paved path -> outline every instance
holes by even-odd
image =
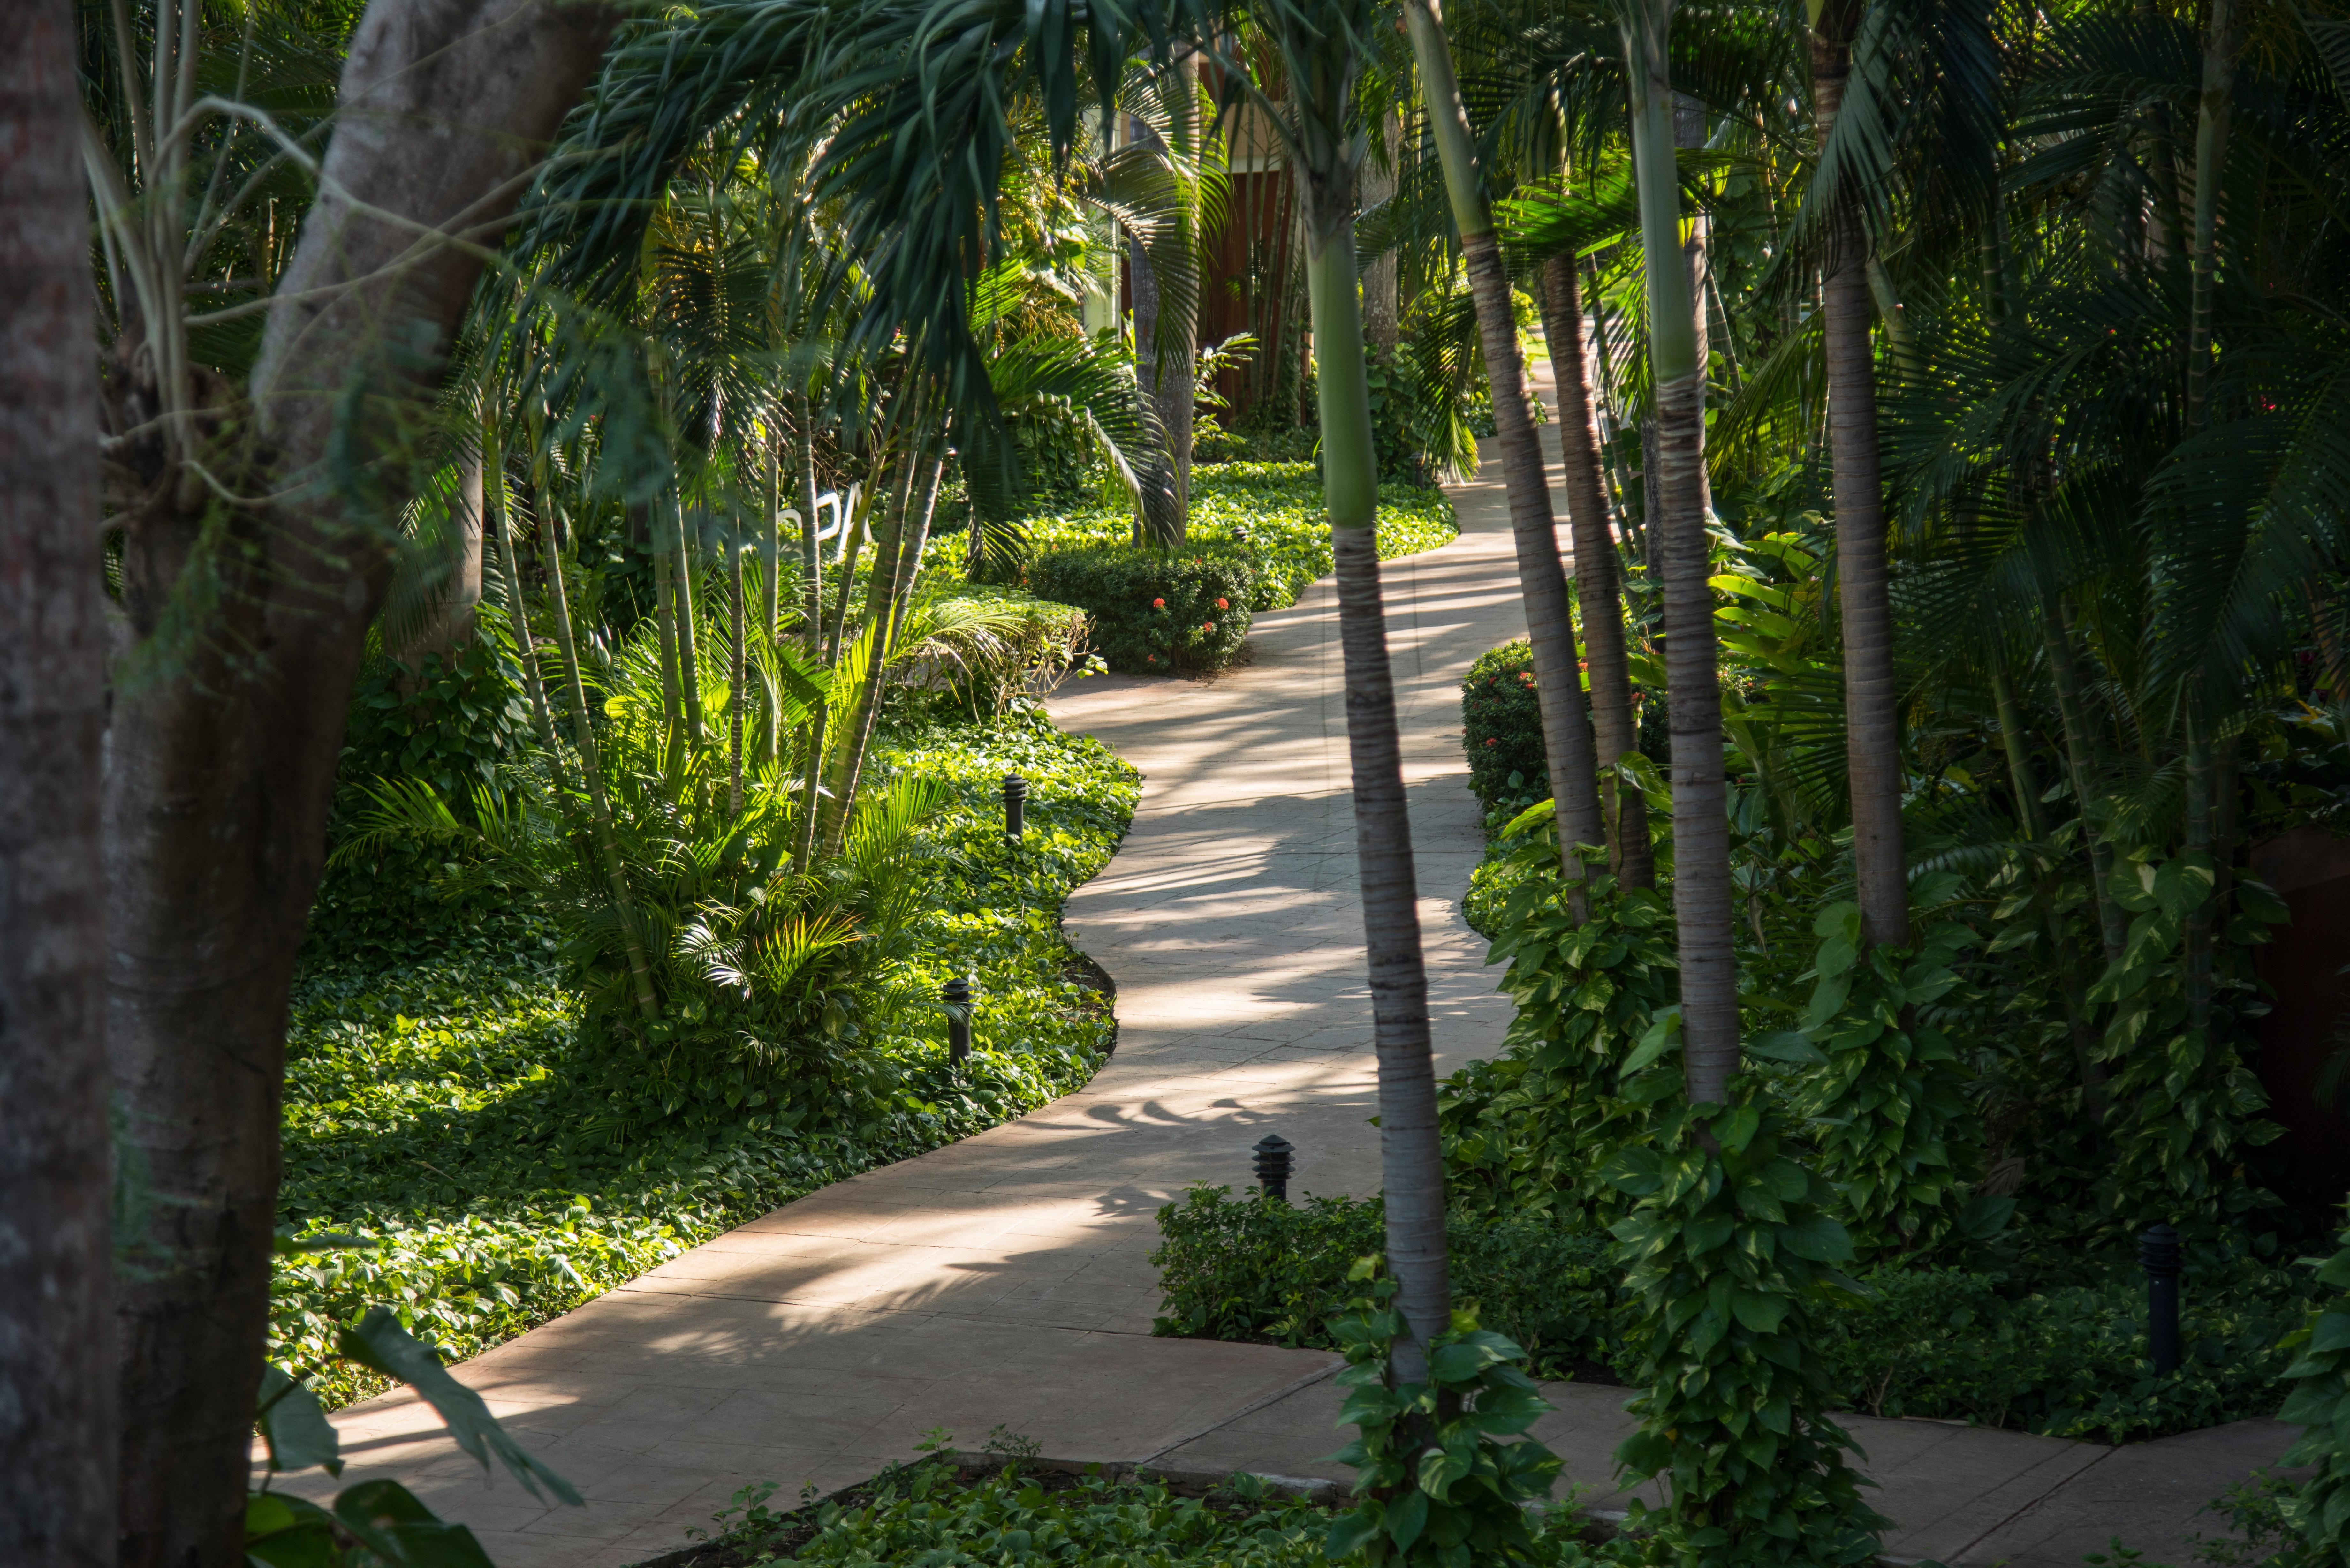
[[[1374,1072],[1363,974],[1334,601],[1325,582],[1292,609],[1257,618],[1253,665],[1207,684],[1102,677],[1055,700],[1057,719],[1106,738],[1147,775],[1141,809],[1116,860],[1068,905],[1069,934],[1118,981],[1119,1049],[1091,1085],[1018,1122],[821,1191],[718,1239],[461,1368],[519,1438],[580,1488],[588,1507],[542,1509],[503,1477],[491,1485],[404,1391],[338,1415],[352,1480],[390,1473],[475,1531],[501,1568],[614,1568],[677,1547],[748,1480],[830,1488],[864,1477],[940,1426],[974,1448],[999,1424],[1057,1458],[1150,1460],[1176,1469],[1342,1475],[1315,1459],[1337,1446],[1334,1355],[1152,1337],[1154,1211],[1196,1179],[1244,1184],[1248,1146],[1271,1128],[1296,1144],[1305,1189],[1364,1194],[1378,1188]],[[2284,1446],[2284,1429],[2263,1422],[2124,1451],[1931,1423],[1858,1421],[1898,1554],[2069,1568],[2116,1531],[2177,1563],[2178,1526],[2196,1506]],[[1477,653],[1523,629],[1496,471],[1458,490],[1464,535],[1448,548],[1388,566],[1388,597],[1438,1044],[1446,1065],[1496,1049],[1507,1013],[1456,907],[1481,844],[1459,752],[1458,680]],[[1609,1507],[1607,1454],[1625,1428],[1621,1390],[1560,1385],[1540,1434],[1567,1458],[1567,1479]]]

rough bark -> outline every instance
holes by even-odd
[[[1709,389],[1711,357],[1711,318],[1708,303],[1710,286],[1710,225],[1702,208],[1691,213],[1682,248],[1692,305],[1692,327],[1699,378],[1697,391],[1697,437],[1700,459],[1697,478],[1698,504],[1702,514],[1711,514],[1710,474],[1702,461],[1705,433],[1704,416]],[[1676,92],[1673,97],[1673,140],[1677,150],[1698,150],[1707,145],[1705,105],[1693,96]]]
[[[1872,335],[1875,309],[1868,276],[1869,244],[1854,202],[1846,198],[1833,211],[1823,293],[1838,587],[1845,672],[1848,771],[1855,829],[1856,890],[1866,943],[1906,943],[1909,926],[1902,815],[1904,783],[1890,605]],[[1861,7],[1853,0],[1835,0],[1820,12],[1810,39],[1815,128],[1819,144],[1825,148],[1849,78],[1853,33]]]
[[[78,148],[74,7],[59,0],[37,0],[15,10],[9,47],[0,57],[0,325],[6,355],[0,387],[0,1563],[109,1568],[115,1558],[116,1386],[110,1319],[109,1143],[105,1032],[103,888],[99,807],[104,722],[105,600],[100,587],[94,335],[86,202]]]
[[[120,1561],[124,1568],[231,1568],[241,1563],[248,1442],[267,1319],[286,1005],[293,964],[324,857],[325,822],[359,654],[384,588],[395,517],[417,485],[392,442],[432,389],[480,270],[474,254],[418,236],[453,229],[494,245],[527,173],[598,64],[612,18],[603,8],[514,0],[380,0],[364,15],[348,47],[324,182],[279,287],[252,383],[259,437],[247,489],[278,498],[226,511],[199,565],[216,585],[223,623],[127,670],[114,691],[104,810],[109,944],[108,1031],[126,1159],[146,1173],[144,1225],[122,1242],[140,1266],[117,1282],[121,1401]],[[176,505],[183,476],[157,472],[152,502],[123,515],[125,607],[136,634],[152,635],[198,547],[205,514]],[[132,372],[120,388],[120,415],[136,419],[145,395]]]
[[[1181,545],[1187,535],[1189,484],[1192,462],[1199,296],[1198,235],[1194,223],[1183,222],[1180,246],[1161,246],[1159,262],[1178,260],[1191,270],[1181,290],[1163,288],[1153,260],[1138,239],[1130,246],[1138,382],[1160,427],[1163,443],[1143,475],[1145,524],[1153,542],[1170,546]],[[1196,158],[1200,135],[1197,103],[1198,57],[1183,53],[1170,66],[1167,99],[1177,155]]]
[[[1612,867],[1625,886],[1649,887],[1654,883],[1654,860],[1642,792],[1621,787],[1615,766],[1638,745],[1628,668],[1617,557],[1610,523],[1596,417],[1585,345],[1578,271],[1571,256],[1547,258],[1544,271],[1545,332],[1552,358],[1575,570],[1574,583],[1581,615],[1596,763]]]

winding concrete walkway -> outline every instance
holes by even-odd
[[[1103,678],[1070,688],[1052,703],[1056,719],[1109,741],[1147,776],[1142,805],[1117,859],[1068,905],[1069,935],[1118,981],[1120,1045],[1091,1085],[1016,1123],[818,1192],[715,1241],[460,1368],[518,1438],[582,1490],[587,1508],[546,1508],[456,1451],[404,1390],[338,1415],[352,1480],[390,1474],[474,1530],[501,1568],[615,1568],[679,1547],[747,1481],[827,1489],[863,1478],[939,1427],[974,1449],[999,1425],[1056,1458],[1149,1460],[1171,1469],[1344,1476],[1315,1458],[1336,1447],[1335,1355],[1152,1337],[1154,1212],[1194,1181],[1245,1184],[1249,1145],[1274,1129],[1297,1146],[1301,1188],[1366,1194],[1378,1186],[1375,1101],[1333,596],[1324,582],[1294,608],[1256,619],[1253,664],[1211,683]],[[2116,1532],[2173,1562],[2192,1509],[2285,1446],[2286,1429],[2263,1422],[2123,1451],[1929,1422],[1857,1421],[1898,1555],[2069,1567]],[[1456,905],[1482,845],[1460,753],[1458,682],[1477,654],[1523,629],[1497,472],[1456,490],[1464,534],[1448,548],[1388,565],[1388,600],[1440,1070],[1498,1048],[1507,1012]],[[1609,1451],[1627,1428],[1621,1389],[1560,1385],[1540,1434],[1566,1458],[1568,1480],[1609,1507]]]

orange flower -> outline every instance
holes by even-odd
[[[1165,607],[1165,601],[1163,597],[1153,598],[1152,608],[1162,611]]]
[[[1220,597],[1215,602],[1215,607],[1220,610],[1226,610],[1230,607],[1228,602],[1225,598]]]

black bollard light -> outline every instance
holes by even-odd
[[[1029,787],[1025,780],[1016,775],[1006,775],[1003,786],[1006,836],[1015,846],[1023,840],[1024,823],[1024,807]]]
[[[1263,1196],[1286,1203],[1287,1199],[1287,1185],[1294,1168],[1294,1146],[1277,1135],[1269,1133],[1254,1146],[1253,1164]]]
[[[971,1044],[970,1014],[971,989],[967,980],[957,976],[948,981],[942,988],[942,1000],[951,1010],[949,1014],[949,1056],[951,1064],[960,1065],[968,1058]]]
[[[2178,1286],[2181,1251],[2178,1232],[2168,1223],[2158,1223],[2143,1233],[2139,1241],[2139,1260],[2147,1280],[2149,1311],[2148,1337],[2151,1355],[2158,1376],[2176,1371],[2181,1364]]]

